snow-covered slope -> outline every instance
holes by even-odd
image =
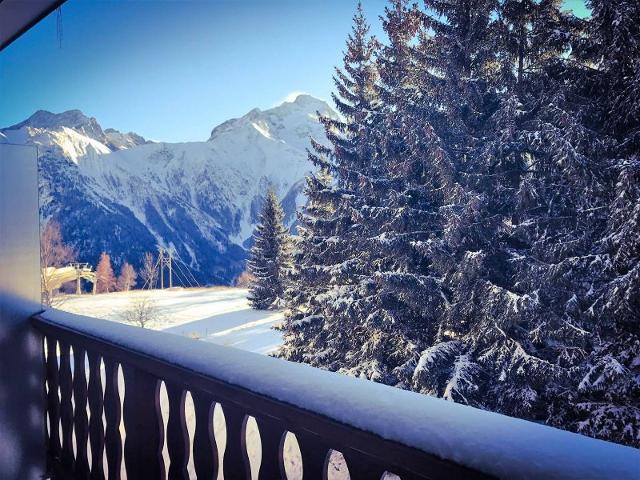
[[[159,330],[222,345],[231,346],[257,353],[268,354],[273,353],[282,343],[281,332],[271,327],[279,324],[283,319],[283,312],[252,309],[247,300],[248,290],[239,288],[214,287],[210,288],[194,289],[136,290],[97,295],[67,295],[59,308],[65,311],[107,320],[123,322],[123,316],[138,299],[148,299],[162,314],[144,328]]]
[[[144,251],[156,251],[156,245],[173,246],[202,283],[229,282],[242,270],[246,251],[266,189],[271,184],[283,201],[287,222],[293,223],[295,208],[304,201],[302,191],[304,175],[311,169],[306,152],[310,136],[320,141],[326,139],[315,112],[335,115],[326,103],[307,95],[300,95],[295,100],[264,111],[254,109],[242,117],[227,121],[214,128],[208,141],[183,143],[152,143],[133,133],[124,134],[112,129],[103,130],[96,120],[74,110],[60,114],[38,111],[26,121],[0,131],[0,142],[35,144],[39,147],[41,212],[43,218],[54,217],[62,224],[63,235],[74,244],[82,260],[95,263],[100,252],[106,250],[117,263],[126,260],[138,265]]]

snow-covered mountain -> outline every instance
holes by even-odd
[[[326,141],[316,113],[336,115],[326,103],[308,95],[300,95],[295,100],[264,111],[256,109],[239,118],[229,120],[214,128],[208,141],[181,143],[151,143],[135,133],[124,134],[112,129],[103,129],[96,120],[77,110],[56,114],[40,110],[22,123],[0,130],[0,142],[35,144],[39,153],[41,215],[43,219],[53,217],[61,223],[63,236],[75,246],[81,260],[95,264],[101,251],[108,251],[117,265],[125,260],[138,266],[145,251],[155,252],[157,245],[173,247],[202,283],[228,283],[243,269],[246,251],[266,189],[270,184],[282,199],[287,221],[291,224],[295,218],[295,210],[304,200],[302,193],[304,177],[311,169],[306,152],[310,136],[321,142]]]

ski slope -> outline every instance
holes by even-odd
[[[272,327],[283,320],[282,312],[254,310],[249,306],[246,297],[248,293],[246,289],[222,287],[187,289],[178,288],[161,290],[139,290],[93,295],[68,295],[57,308],[74,313],[112,321],[123,322],[122,316],[139,298],[146,297],[151,299],[160,314],[158,320],[149,325],[149,329],[158,330],[263,354],[273,353],[282,343],[281,333]]]

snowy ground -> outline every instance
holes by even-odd
[[[55,308],[79,314],[107,320],[123,322],[122,315],[138,300],[145,297],[150,299],[161,314],[157,320],[146,328],[163,331],[263,354],[273,353],[283,341],[280,332],[271,328],[283,319],[282,312],[252,310],[246,299],[248,291],[244,289],[224,287],[209,288],[187,289],[179,288],[160,290],[139,290],[93,295],[88,294],[59,297]],[[286,466],[289,478],[301,479],[301,467],[295,439],[288,438],[285,445],[286,455]],[[254,471],[261,458],[259,437],[254,423],[250,422],[247,428],[247,445]],[[223,454],[226,437],[224,421],[216,407],[214,427],[220,458]],[[195,429],[195,419],[192,400],[188,393],[185,406],[185,413],[188,431],[192,440]],[[165,424],[168,417],[168,398],[163,384],[160,394],[161,409]],[[191,478],[196,478],[191,454],[188,469]],[[166,466],[170,465],[166,444],[163,451]],[[118,381],[120,391],[124,392],[124,382],[121,373]],[[120,423],[123,439],[126,435],[124,423]],[[122,478],[127,478],[122,462]],[[222,471],[217,478],[222,480]]]
[[[264,354],[273,353],[282,342],[280,331],[271,328],[283,320],[282,312],[252,310],[246,299],[247,289],[221,287],[190,289],[179,288],[160,290],[141,290],[93,295],[88,294],[66,296],[57,307],[62,310],[112,321],[123,321],[122,316],[139,298],[146,297],[151,299],[160,313],[159,319],[147,327],[153,329],[195,338],[202,340]]]
[[[60,296],[54,308],[106,320],[123,322],[123,313],[130,309],[140,298],[149,298],[161,314],[157,320],[146,328],[163,331],[263,354],[272,353],[282,344],[281,332],[272,328],[284,319],[282,312],[252,310],[246,299],[248,291],[244,289],[224,287],[192,289],[139,290],[93,295],[89,294]],[[299,449],[295,437],[287,435],[284,446],[284,464],[288,480],[302,480],[302,468]],[[261,449],[258,430],[252,418],[247,424],[246,446],[252,466],[252,478],[257,479],[258,466],[261,462]],[[334,451],[329,460],[327,478],[331,480],[345,480],[349,478],[343,457]],[[224,420],[218,408],[215,408],[214,426],[219,458],[223,457],[226,441]],[[195,430],[195,417],[191,395],[187,394],[185,412],[188,433],[192,440]],[[160,408],[166,429],[169,407],[165,387],[162,383],[160,394]],[[190,478],[195,478],[192,452],[187,466]],[[165,442],[163,453],[166,469],[170,462]],[[124,381],[120,371],[119,380],[119,390],[124,393]],[[122,422],[120,427],[122,438],[126,438],[126,430]],[[123,461],[121,475],[126,478]],[[224,480],[221,470],[217,480]],[[105,461],[105,471],[109,468]],[[398,477],[386,476],[390,479]]]

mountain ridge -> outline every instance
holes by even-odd
[[[81,260],[95,264],[101,251],[110,253],[117,269],[125,260],[139,267],[144,251],[155,251],[157,246],[173,247],[193,271],[200,283],[230,283],[242,270],[264,194],[269,186],[273,187],[285,205],[286,218],[289,225],[294,224],[296,208],[304,202],[303,179],[312,169],[306,154],[310,137],[325,143],[324,131],[317,119],[317,110],[324,115],[336,115],[326,102],[311,97],[304,97],[266,110],[254,109],[243,116],[217,124],[208,140],[200,142],[151,142],[132,132],[124,134],[114,129],[103,129],[94,117],[87,116],[78,110],[70,110],[58,114],[40,110],[24,121],[0,131],[0,142],[35,144],[39,147],[41,214],[43,221],[52,218],[60,222],[63,235],[78,251]]]

